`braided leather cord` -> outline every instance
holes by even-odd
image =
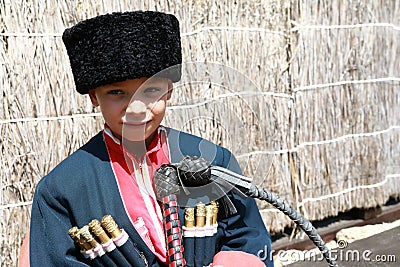
[[[161,200],[165,197],[170,195],[179,193],[180,188],[179,185],[179,180],[177,172],[175,167],[168,165],[164,164],[159,169],[158,168],[154,174],[154,181],[156,190],[157,200]]]
[[[175,166],[163,164],[159,169],[157,169],[154,175],[155,185],[157,198],[162,201],[163,223],[167,245],[167,254],[169,261],[169,267],[183,267],[187,265],[183,255],[184,249],[182,239],[182,233],[178,211],[177,197],[175,194],[180,192],[179,183],[179,178]]]
[[[211,177],[210,163],[203,158],[201,158],[194,156],[185,156],[178,166],[179,174],[185,177],[185,182],[191,186],[195,187],[196,186],[201,186],[209,183],[209,179],[204,179],[204,177]]]
[[[321,237],[308,219],[301,215],[301,214],[285,201],[275,194],[259,186],[253,185],[248,189],[247,195],[256,198],[266,201],[281,211],[285,214],[292,220],[307,234],[310,239],[318,248],[324,256],[330,267],[338,267],[337,263],[332,257],[330,251]]]
[[[176,195],[170,195],[163,198],[163,211],[164,219],[163,223],[164,227],[167,244],[167,253],[169,261],[169,267],[182,267],[186,266],[186,262],[183,254],[184,250],[182,239],[182,232],[178,212],[178,208]]]

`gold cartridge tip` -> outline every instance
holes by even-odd
[[[114,220],[111,215],[105,215],[102,219],[101,224],[107,233],[109,233],[113,238],[117,238],[118,237],[122,234],[122,230],[119,228],[117,224]]]
[[[214,208],[211,204],[206,206],[206,226],[211,226],[213,223],[213,217],[214,215],[213,210]]]
[[[90,229],[91,232],[96,235],[101,234],[101,233],[105,231],[104,230],[101,226],[101,224],[97,219],[93,219],[88,225]]]
[[[94,238],[90,232],[89,227],[87,224],[80,229],[78,233],[79,233],[80,238],[83,239],[81,242],[83,245],[83,242],[89,243],[92,248],[94,248],[98,245],[99,245],[97,241]]]
[[[93,219],[89,224],[89,228],[91,232],[95,235],[95,237],[99,239],[102,244],[103,244],[107,243],[110,239],[107,234],[102,227],[100,222],[96,219]]]
[[[217,220],[219,207],[218,203],[214,201],[211,201],[210,204],[212,205],[213,209],[213,224],[217,224]]]
[[[189,228],[193,228],[194,227],[195,215],[194,208],[193,208],[190,207],[185,209],[185,227]]]
[[[68,233],[73,240],[77,242],[78,240],[78,239],[77,235],[79,230],[78,227],[74,226],[75,227],[70,228],[68,232]]]
[[[85,241],[81,235],[79,228],[75,226],[70,229],[69,229],[68,233],[72,239],[73,239],[76,244],[78,244],[81,249],[86,251],[90,249],[91,249],[91,245]]]
[[[93,236],[91,234],[89,230],[89,227],[90,226],[87,225],[83,226],[80,230],[80,235],[84,238],[86,242],[91,242],[93,240]]]
[[[206,207],[204,203],[200,202],[196,205],[196,216],[205,216],[206,214]]]
[[[196,227],[203,227],[205,226],[206,212],[206,207],[204,203],[200,202],[196,205]]]

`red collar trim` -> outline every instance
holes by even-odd
[[[161,139],[166,136],[167,131],[166,130],[163,126],[159,126],[153,140],[152,141],[147,149],[147,150],[144,156],[147,156],[155,152],[159,151],[162,147],[162,145],[163,141],[167,142],[166,141]],[[105,124],[104,129],[104,134],[105,134],[110,137],[111,140],[113,141],[111,147],[113,150],[122,151],[129,154],[129,155],[133,156],[127,151],[123,149],[123,143],[119,138],[114,135],[108,125]],[[161,133],[164,132],[164,135]]]

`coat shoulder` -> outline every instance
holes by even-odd
[[[102,134],[100,133],[92,138],[85,144],[70,155],[53,168],[51,171],[40,180],[37,186],[37,190],[39,190],[43,187],[45,187],[49,190],[63,191],[72,186],[82,184],[79,180],[84,180],[92,176],[88,173],[99,172],[105,165],[109,161],[105,145],[102,138]]]

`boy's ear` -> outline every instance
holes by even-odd
[[[92,105],[96,107],[100,105],[99,104],[95,93],[95,90],[90,90],[88,93],[90,97],[92,104]]]
[[[171,80],[168,80],[168,85],[167,100],[168,100],[170,99],[173,91],[173,84]]]

